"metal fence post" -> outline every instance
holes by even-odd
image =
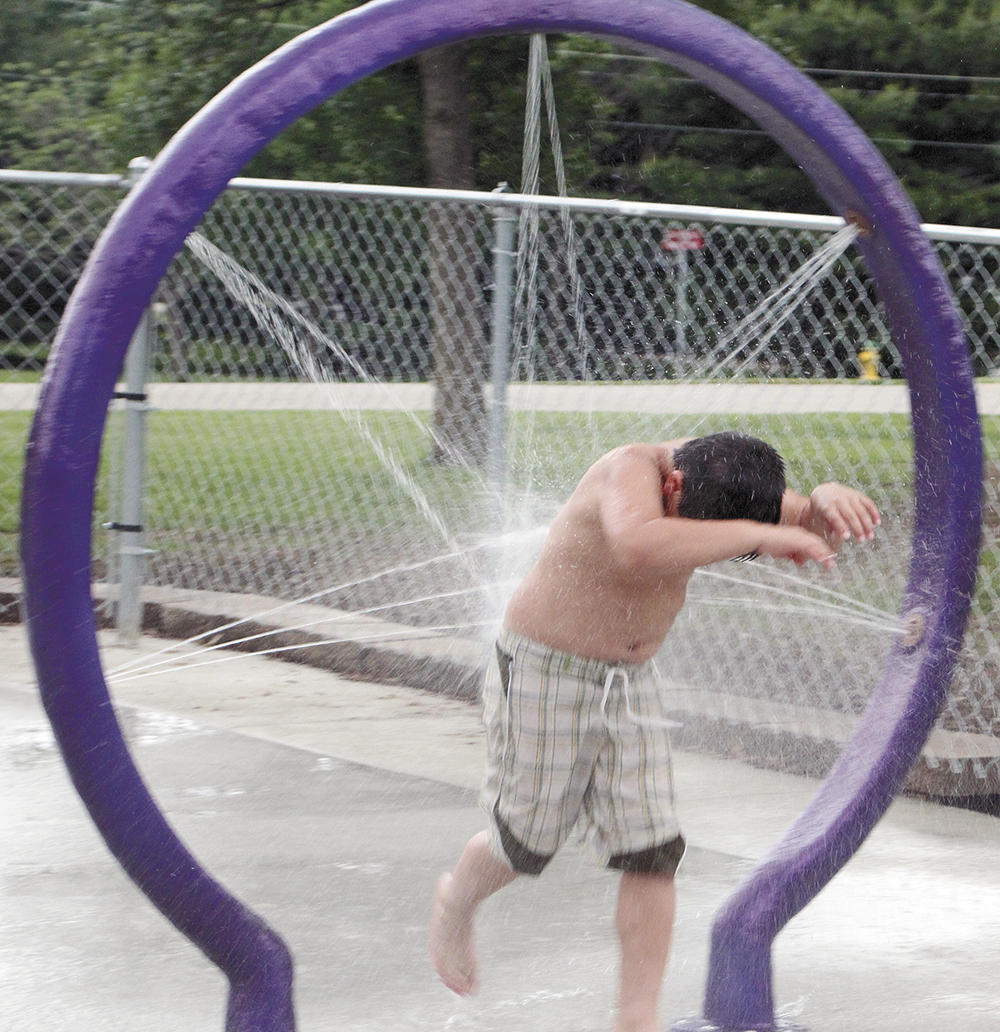
[[[134,646],[141,632],[143,611],[142,592],[145,553],[143,523],[146,457],[146,422],[147,410],[146,379],[153,326],[152,313],[147,309],[142,316],[131,341],[125,362],[125,389],[114,393],[114,398],[124,401],[125,408],[120,522],[111,523],[109,528],[120,533],[118,554],[120,575],[116,625],[121,641]]]
[[[147,553],[144,542],[143,522],[146,467],[147,376],[155,326],[151,310],[147,309],[140,319],[126,355],[124,367],[124,390],[115,392],[114,398],[124,402],[125,408],[120,520],[109,527],[119,533],[119,589],[116,622],[119,637],[123,644],[134,645],[141,634],[143,614],[142,588],[144,577],[144,557]],[[135,158],[129,165],[129,181],[132,186],[142,177],[150,162],[145,158]]]
[[[491,497],[493,531],[500,534],[504,528],[504,503],[505,499],[507,415],[506,391],[509,378],[510,361],[511,313],[515,227],[516,216],[508,205],[495,209],[494,222],[493,274],[494,284],[492,303],[491,347],[491,412],[489,454],[489,481]],[[507,192],[509,188],[506,183],[500,183],[493,193]]]

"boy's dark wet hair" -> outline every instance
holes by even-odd
[[[729,519],[746,519],[776,524],[780,521],[782,495],[785,490],[784,462],[774,448],[757,438],[737,432],[723,432],[687,441],[674,453],[674,467],[682,472],[683,480],[678,513],[681,517],[716,520]]]

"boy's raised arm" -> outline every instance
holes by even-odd
[[[791,521],[783,528],[747,520],[697,520],[664,514],[664,491],[662,472],[643,450],[625,447],[607,456],[599,507],[600,519],[610,553],[622,568],[639,577],[657,577],[691,573],[693,569],[752,551],[792,560],[799,564],[813,560],[828,569],[833,563],[823,539],[814,533],[811,527]]]

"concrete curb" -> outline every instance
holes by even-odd
[[[476,701],[488,646],[474,641],[313,604],[292,603],[270,597],[154,586],[144,586],[143,632],[180,641],[201,637],[209,644],[225,643],[227,647],[250,653],[274,652],[279,659],[330,671],[352,679],[415,687],[453,698]],[[19,623],[21,586],[17,579],[0,578],[0,622]],[[106,603],[116,598],[117,586],[95,583],[92,588],[98,625],[109,626]]]
[[[475,703],[491,644],[309,603],[295,603],[262,596],[149,586],[144,589],[144,633],[181,641],[197,638],[251,654],[267,650],[282,660],[332,672],[351,679],[414,688]],[[860,720],[854,715],[696,689],[667,681],[668,716],[680,724],[671,736],[677,749],[740,760],[764,769],[821,778],[827,774]],[[1000,738],[934,729],[903,790],[911,794],[969,802],[1000,793]],[[21,588],[18,580],[0,578],[0,622],[18,623]],[[98,623],[106,623],[105,603],[114,598],[116,587],[97,583],[93,587]]]

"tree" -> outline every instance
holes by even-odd
[[[1000,139],[1000,5],[993,0],[900,0],[896,2],[814,0],[808,7],[769,11],[759,24],[762,30],[780,35],[796,62],[808,67],[852,71],[851,75],[824,74],[819,80],[876,142],[916,203],[925,221],[1000,225],[1000,156],[995,145]]]
[[[424,139],[428,187],[448,189],[490,189],[499,181],[513,179],[511,165],[521,148],[527,66],[527,40],[523,37],[456,44],[422,53],[418,59],[422,86]],[[449,463],[479,465],[488,453],[488,422],[483,390],[487,377],[488,355],[483,283],[476,274],[482,263],[482,242],[476,239],[475,214],[462,205],[432,205],[428,212],[429,271],[435,393],[433,458]],[[560,89],[569,125],[582,122],[593,110],[591,90]],[[583,158],[579,147],[571,147],[568,164],[576,175],[583,166],[586,176],[593,173],[593,162]],[[572,75],[570,62],[563,61],[553,78],[562,87]],[[502,153],[504,165],[496,160]]]
[[[101,137],[99,112],[102,95],[90,75],[80,74],[80,66],[85,60],[85,48],[79,27],[86,22],[90,5],[84,0],[9,0],[3,15],[3,32],[0,36],[0,155],[1,167],[48,170],[105,171],[112,156]]]
[[[475,215],[465,206],[436,203],[428,208],[428,269],[433,340],[433,375],[435,390],[433,458],[448,464],[477,465],[484,461],[488,448],[486,411],[483,393],[486,365],[484,323],[479,313],[480,297],[474,273],[481,262],[475,239]],[[430,188],[475,189],[468,73],[468,47],[461,43],[423,52],[419,58],[424,109],[424,138]]]
[[[0,168],[92,172],[104,172],[113,162],[113,151],[104,144],[90,95],[85,83],[71,75],[62,75],[60,65],[42,74],[24,69],[24,79],[8,81],[0,95]],[[18,66],[7,66],[7,76],[16,75]]]
[[[286,0],[179,0],[169,3],[158,0],[121,0],[93,9],[90,20],[90,41],[100,56],[100,73],[108,84],[104,104],[109,141],[123,164],[136,155],[157,153],[178,128],[236,76],[295,33],[282,28],[280,17],[288,10],[314,6]]]
[[[69,30],[77,23],[78,17],[86,15],[90,5],[79,0],[5,0],[3,14],[3,31],[0,35],[0,69],[16,63],[26,69],[49,69],[65,59],[73,48],[73,40]],[[4,78],[12,77],[5,73]]]
[[[0,156],[6,164],[84,170],[109,161],[122,169],[133,156],[156,153],[184,121],[245,68],[302,29],[360,4],[355,0],[5,0],[0,72],[5,82]],[[929,221],[1000,223],[1000,85],[1000,0],[716,0],[702,0],[702,6],[736,22],[810,72],[875,140]],[[661,64],[611,57],[611,48],[591,39],[558,40],[553,65],[570,189],[577,194],[613,194],[657,200],[826,211],[811,184],[768,136],[704,87]],[[250,163],[248,175],[422,185],[430,181],[423,134],[419,63],[411,59],[361,81],[295,123]],[[520,153],[526,47],[523,38],[492,37],[468,44],[466,65],[474,184],[490,190],[501,180],[516,181]],[[51,105],[52,119],[38,115]]]
[[[929,221],[997,225],[1000,218],[1000,5],[996,0],[791,0],[781,3],[702,3],[743,27],[812,75],[873,139]],[[604,120],[591,131],[599,171],[589,182],[594,190],[653,200],[826,213],[827,207],[810,182],[765,132],[698,82],[663,65],[604,48],[581,69],[597,85],[605,106]]]

